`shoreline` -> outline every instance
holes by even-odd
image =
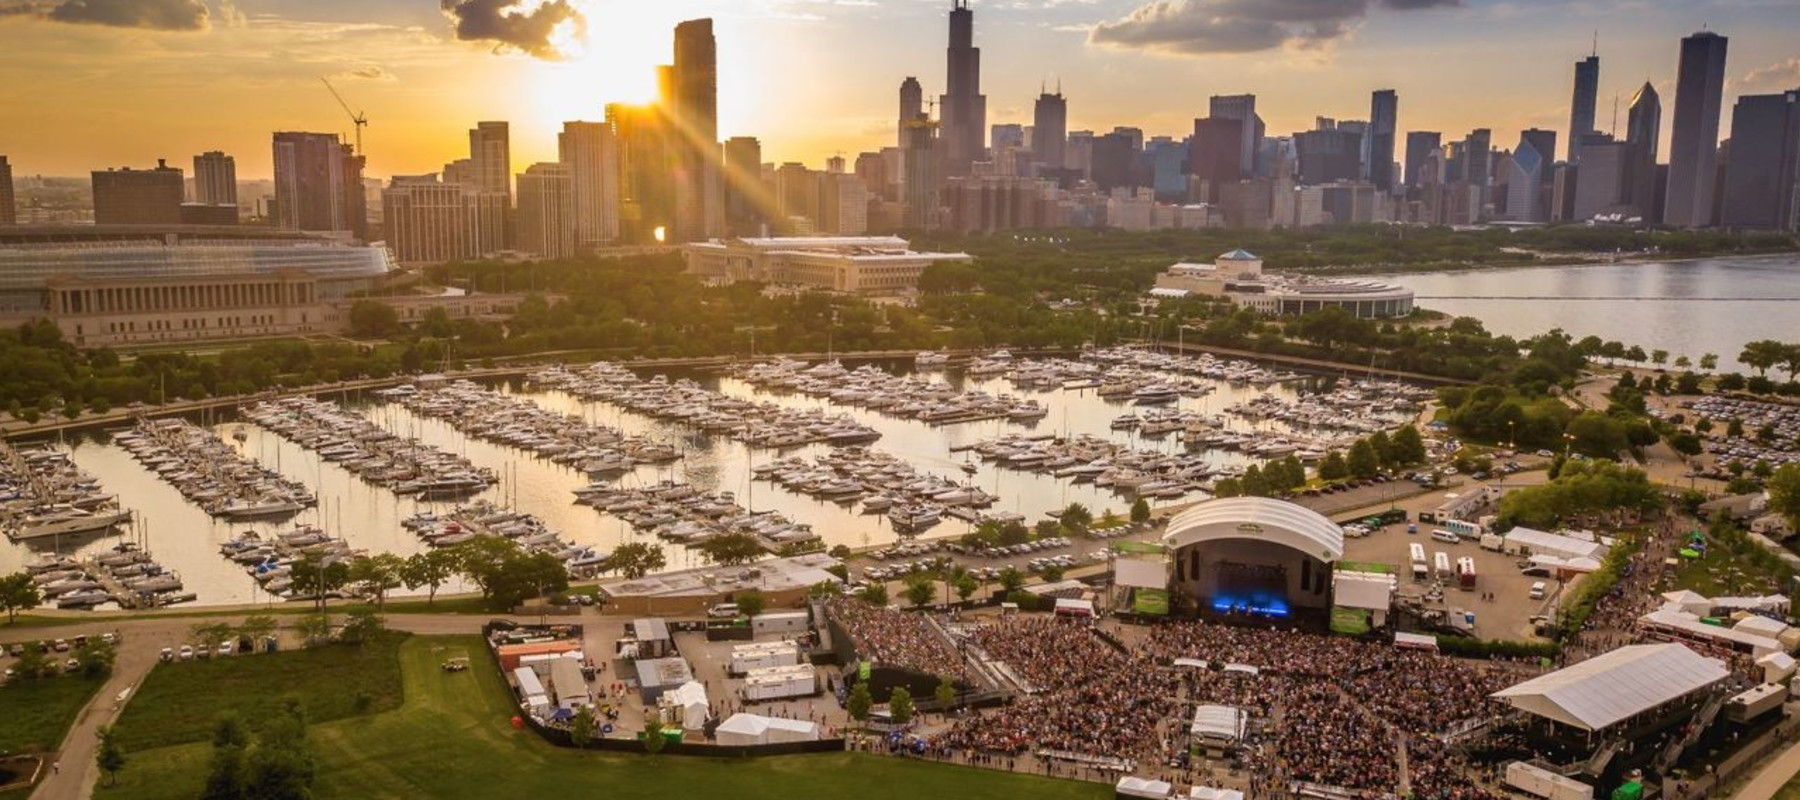
[[[1417,269],[1386,267],[1363,267],[1355,266],[1314,270],[1297,270],[1305,274],[1336,276],[1359,276],[1400,278],[1405,276],[1519,269],[1582,268],[1614,266],[1622,264],[1677,264],[1728,258],[1751,260],[1782,258],[1800,258],[1800,249],[1768,252],[1744,253],[1724,253],[1694,256],[1662,257],[1649,255],[1627,256],[1614,261],[1577,261],[1569,263],[1557,263],[1542,261],[1470,264],[1453,267],[1438,265]]]

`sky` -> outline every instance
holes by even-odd
[[[682,19],[713,17],[719,53],[720,136],[758,136],[766,160],[808,163],[894,144],[898,85],[916,75],[930,97],[943,91],[948,0],[0,0],[0,147],[16,175],[79,175],[96,168],[153,166],[158,157],[189,170],[193,154],[218,148],[234,155],[243,180],[270,175],[270,132],[281,129],[350,133],[353,125],[319,79],[326,78],[370,121],[364,136],[370,176],[422,174],[467,154],[467,130],[478,120],[509,120],[516,169],[556,158],[555,135],[564,120],[601,120],[605,103],[647,101],[654,91],[654,65],[671,61],[672,29]],[[1071,130],[1134,126],[1154,135],[1185,136],[1213,94],[1255,93],[1270,136],[1310,128],[1315,116],[1366,120],[1372,89],[1398,90],[1400,131],[1441,130],[1448,141],[1475,127],[1492,128],[1496,146],[1511,147],[1528,126],[1556,129],[1565,147],[1574,64],[1597,44],[1602,63],[1597,128],[1612,129],[1612,98],[1619,97],[1619,134],[1629,97],[1648,79],[1662,95],[1665,129],[1671,122],[1679,38],[1704,27],[1730,37],[1723,135],[1734,96],[1800,87],[1800,0],[972,0],[990,123],[1026,122],[1041,85],[1060,86],[1068,99]]]

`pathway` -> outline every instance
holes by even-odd
[[[1732,800],[1772,800],[1788,782],[1800,774],[1800,742],[1797,742],[1764,764],[1759,771],[1734,794]]]

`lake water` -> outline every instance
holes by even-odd
[[[416,553],[427,547],[399,522],[421,508],[449,509],[453,503],[424,503],[369,484],[335,464],[248,421],[227,415],[204,420],[219,436],[251,458],[315,489],[320,505],[286,521],[232,522],[212,518],[97,430],[68,438],[73,459],[138,516],[139,523],[127,535],[140,538],[163,566],[179,572],[201,605],[271,601],[241,568],[220,556],[219,545],[248,528],[273,533],[300,523],[313,523],[369,552]],[[624,486],[682,479],[708,491],[730,490],[752,510],[777,509],[796,522],[811,524],[828,545],[867,546],[897,539],[885,517],[750,480],[750,466],[792,454],[810,458],[827,450],[823,445],[780,451],[750,449],[740,443],[556,391],[536,391],[516,382],[499,388],[549,408],[677,444],[684,456],[670,465],[641,467],[619,479]],[[363,396],[346,401],[383,427],[464,456],[501,474],[500,482],[475,498],[492,500],[537,515],[572,542],[605,550],[648,534],[634,533],[624,521],[575,503],[572,490],[589,482],[584,474],[519,450],[466,437],[444,422],[414,414],[399,405]],[[1149,440],[1109,428],[1112,419],[1133,409],[1128,403],[1100,398],[1091,390],[1019,390],[1002,378],[967,378],[954,369],[941,377],[957,387],[1038,399],[1051,413],[1030,425],[999,420],[938,427],[851,407],[832,406],[883,433],[872,447],[897,455],[923,471],[963,481],[963,455],[950,448],[1012,432],[1089,434],[1145,449],[1172,451],[1183,447],[1176,436]],[[1126,513],[1131,499],[1105,489],[1038,474],[982,466],[967,479],[1001,499],[989,510],[1020,513],[1032,520],[1072,502]],[[1226,407],[1266,392],[1289,398],[1299,393],[1299,382],[1263,389],[1217,381],[1211,395],[1180,400],[1177,408],[1225,417],[1231,429],[1287,431],[1284,422],[1253,422],[1222,414]],[[91,536],[13,543],[0,538],[0,574],[15,571],[35,552],[95,553],[112,546],[119,538]],[[710,390],[800,408],[831,406],[827,400],[762,391],[732,377],[685,373]],[[664,543],[671,570],[703,563],[679,545]],[[971,524],[948,517],[927,536],[957,535],[971,530]],[[1234,451],[1213,451],[1206,458],[1218,465],[1244,463],[1248,457]],[[894,372],[911,371],[910,363],[886,364]]]
[[[1697,360],[1705,353],[1718,354],[1722,371],[1749,371],[1735,360],[1745,342],[1761,339],[1800,342],[1800,255],[1762,258],[1721,258],[1700,260],[1404,274],[1381,276],[1415,290],[1419,305],[1453,315],[1479,318],[1490,331],[1523,338],[1558,327],[1578,338],[1590,335],[1643,347],[1646,352],[1661,349]]]

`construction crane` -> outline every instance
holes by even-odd
[[[353,111],[347,103],[326,78],[320,77],[322,81],[352,121],[354,126],[357,155],[365,155],[362,143],[362,130],[369,124],[365,113]]]

